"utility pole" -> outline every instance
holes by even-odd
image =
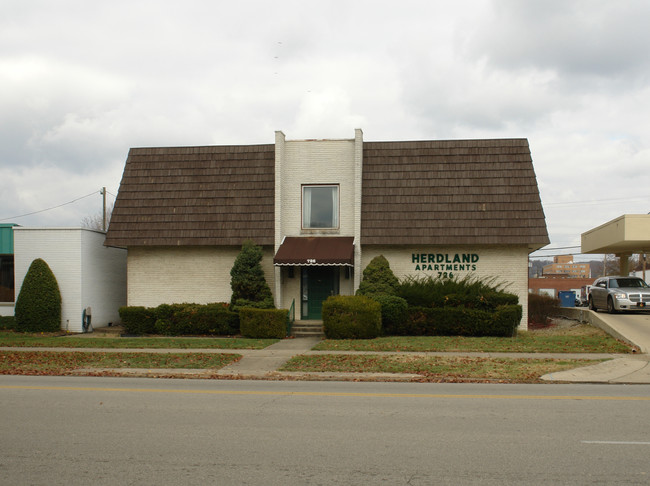
[[[102,229],[105,233],[106,229],[106,187],[103,187],[100,192],[102,194],[103,198],[103,202],[102,221]]]

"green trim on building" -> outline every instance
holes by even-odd
[[[14,254],[14,248],[13,227],[18,226],[18,225],[11,223],[6,224],[0,224],[0,254]]]

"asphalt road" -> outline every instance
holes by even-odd
[[[217,484],[221,485],[354,484],[418,485],[445,484],[646,484],[650,483],[650,385],[500,385],[180,380],[0,376],[0,483],[14,485]]]

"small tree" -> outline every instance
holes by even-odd
[[[50,268],[45,261],[39,258],[32,262],[25,277],[15,305],[16,330],[28,332],[55,332],[60,330],[61,322],[61,295],[57,281]]]
[[[82,227],[100,231],[104,231],[104,218],[105,220],[105,226],[107,230],[112,216],[113,208],[112,204],[106,208],[106,215],[101,211],[90,216],[83,217],[80,223]]]
[[[363,278],[356,295],[386,294],[391,295],[395,295],[399,281],[390,268],[389,262],[383,255],[379,255],[371,260],[363,272]]]
[[[235,309],[243,307],[264,308],[274,308],[272,292],[265,278],[263,270],[261,266],[261,261],[263,256],[262,249],[251,241],[248,240],[243,243],[241,251],[236,258],[230,273],[231,277],[231,287],[233,292],[231,302],[231,304]]]

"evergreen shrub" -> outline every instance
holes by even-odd
[[[234,335],[239,334],[239,317],[237,313],[231,311],[228,303],[196,304],[186,303],[182,304],[162,304],[155,308],[135,307],[124,307],[120,309],[120,315],[127,334],[159,334],[169,336],[194,335]]]
[[[56,332],[61,330],[61,296],[58,284],[54,275],[45,261],[39,258],[32,262],[26,274],[19,294],[15,304],[15,329],[23,332]]]
[[[428,276],[426,277],[409,277],[402,281],[397,288],[396,295],[405,299],[410,307],[464,307],[472,309],[494,310],[501,305],[514,305],[518,303],[518,296],[505,292],[500,284],[494,284],[494,279],[483,280],[473,276],[467,276],[461,279],[456,278],[450,279],[438,279]]]
[[[338,295],[329,297],[323,302],[322,312],[324,333],[328,339],[372,339],[381,335],[381,307],[380,303],[366,296],[348,296]]]
[[[490,311],[460,307],[417,307],[409,308],[407,324],[403,328],[407,335],[450,336],[493,336],[508,337],[513,336],[522,317],[522,307],[518,305],[507,305],[498,307],[495,311]]]
[[[389,262],[383,255],[379,255],[371,260],[363,271],[362,280],[356,294],[359,295],[373,295],[382,294],[395,295],[399,282],[397,278],[390,268]]]
[[[372,294],[368,296],[378,302],[381,307],[381,312],[382,332],[386,335],[395,335],[400,333],[400,331],[404,326],[407,320],[408,314],[408,305],[405,299],[394,295],[380,294]]]
[[[271,290],[266,280],[261,264],[263,256],[262,247],[255,245],[252,241],[248,240],[243,243],[241,251],[236,258],[230,273],[231,277],[231,286],[232,292],[231,304],[234,310],[244,307],[257,308],[274,308],[273,298]]]
[[[250,338],[261,339],[276,338],[281,339],[286,337],[286,326],[288,310],[284,309],[269,309],[241,308],[239,311],[241,334],[245,337]]]
[[[118,310],[123,327],[124,326],[126,334],[140,335],[149,334],[155,334],[156,332],[155,324],[157,320],[155,309],[141,306],[123,306]]]
[[[0,330],[11,330],[15,329],[15,317],[13,316],[0,316]]]

